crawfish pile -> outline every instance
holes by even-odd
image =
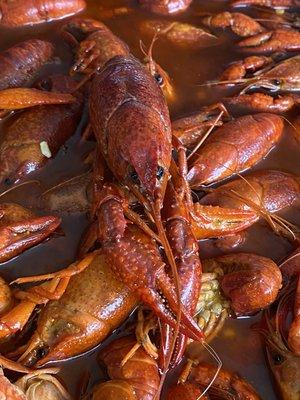
[[[0,391],[0,397],[9,400],[23,399],[162,400],[235,399],[300,400],[300,237],[299,233],[300,177],[299,150],[300,60],[299,1],[279,1],[122,0],[114,1],[55,0],[0,0]],[[273,386],[267,370],[272,371]]]

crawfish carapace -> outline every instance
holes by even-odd
[[[118,180],[131,186],[136,185],[146,197],[152,200],[157,196],[161,195],[161,183],[168,173],[171,157],[171,130],[169,114],[162,92],[148,71],[133,57],[119,57],[112,58],[92,81],[90,99],[90,106],[91,124],[101,151],[111,170]]]

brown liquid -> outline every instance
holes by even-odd
[[[170,75],[176,87],[177,101],[169,107],[173,118],[198,110],[203,106],[219,101],[224,96],[235,91],[218,88],[200,87],[199,84],[216,78],[228,63],[242,57],[234,48],[235,37],[230,34],[218,32],[222,44],[208,49],[192,50],[181,50],[158,41],[154,49],[154,58]],[[228,320],[222,332],[212,345],[222,359],[224,366],[238,372],[254,386],[263,399],[274,400],[278,398],[273,390],[268,369],[266,365],[263,346],[257,333],[251,330],[251,326],[260,319],[259,315],[248,319]],[[62,229],[65,235],[56,237],[30,250],[1,266],[1,276],[10,281],[20,276],[40,274],[61,269],[74,261],[79,240],[88,222],[87,217],[83,214],[63,216]],[[87,169],[82,162],[83,157],[93,146],[89,143],[79,146],[78,141],[84,123],[82,123],[74,137],[70,139],[65,147],[44,169],[29,178],[41,181],[41,187],[29,185],[14,191],[0,201],[13,201],[37,209],[38,200],[42,191],[68,178],[83,173]],[[0,30],[0,51],[22,40],[34,37],[51,40],[56,46],[56,62],[45,67],[40,75],[44,76],[48,73],[67,72],[72,62],[72,55],[68,46],[64,44],[59,35],[59,28],[64,22],[60,22],[37,27],[14,30]],[[273,258],[276,262],[287,255],[291,248],[289,242],[273,233],[264,222],[259,222],[249,230],[248,239],[239,250],[250,251]],[[78,394],[77,385],[86,371],[91,374],[91,385],[105,376],[96,359],[99,347],[90,352],[59,364],[62,368],[61,375],[73,396]],[[299,149],[291,128],[287,128],[281,144],[269,154],[267,158],[256,166],[257,169],[271,168],[298,173],[300,169]],[[139,48],[139,39],[149,46],[149,39],[138,33],[137,23],[150,16],[136,8],[135,13],[103,21],[128,44],[135,55],[142,58]],[[175,19],[197,24],[202,12],[215,12],[224,9],[224,2],[195,0],[190,10]],[[107,8],[127,5],[135,8],[135,1],[99,0],[90,0],[85,15],[101,20],[100,6]],[[300,210],[294,207],[281,214],[294,223],[300,223]],[[200,244],[202,256],[207,256],[217,253],[209,241]],[[5,129],[3,122],[0,129]],[[123,332],[121,327],[118,332]]]

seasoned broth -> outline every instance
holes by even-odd
[[[176,88],[176,101],[169,106],[172,118],[183,116],[198,110],[203,106],[217,102],[238,90],[218,87],[200,86],[206,81],[216,79],[228,63],[241,58],[241,54],[233,47],[237,37],[225,31],[217,31],[218,45],[209,48],[199,49],[177,48],[159,40],[154,45],[154,58],[169,74]],[[237,371],[254,386],[262,399],[275,400],[279,398],[274,391],[265,358],[263,346],[258,331],[252,328],[260,322],[260,314],[253,317],[235,320],[229,318],[222,331],[212,344],[222,360],[224,367]],[[84,213],[63,215],[63,220],[60,232],[49,240],[29,250],[8,262],[1,265],[1,276],[9,281],[21,276],[41,274],[58,270],[68,265],[76,259],[76,253],[80,239],[88,224],[88,216]],[[38,172],[30,175],[30,180],[38,180],[40,184],[33,182],[10,192],[1,198],[2,202],[12,201],[31,208],[38,213],[44,212],[40,207],[40,197],[44,191],[61,182],[72,177],[86,172],[88,168],[84,161],[85,157],[94,146],[93,142],[78,142],[86,124],[86,116],[79,125],[76,133],[59,152],[57,156]],[[149,36],[144,36],[138,28],[140,22],[153,16],[140,10],[134,1],[118,0],[89,0],[87,9],[83,15],[101,20],[101,9],[125,6],[136,8],[134,12],[104,20],[108,27],[128,44],[133,54],[142,59],[140,40],[149,48]],[[60,28],[64,22],[54,22],[50,24],[12,30],[0,29],[0,51],[22,40],[34,37],[51,41],[55,46],[55,58],[38,73],[41,77],[50,73],[67,73],[73,60],[71,48],[60,38]],[[104,370],[97,361],[99,346],[86,354],[58,363],[62,367],[60,375],[74,398],[78,398],[78,388],[86,374],[90,374],[90,387],[104,376]],[[278,262],[289,253],[292,247],[288,240],[274,234],[263,220],[250,228],[247,240],[238,250],[252,252],[269,257]],[[269,168],[299,174],[300,170],[299,144],[296,139],[293,128],[286,123],[284,136],[279,145],[261,162],[255,165],[254,169]],[[175,17],[165,17],[195,24],[199,22],[201,16],[208,12],[224,11],[226,2],[194,0],[188,11]],[[300,206],[295,206],[279,214],[296,225],[300,222]],[[200,255],[204,257],[219,254],[217,249],[209,239],[200,243]],[[4,132],[13,119],[7,119],[0,123],[0,131]],[[126,328],[126,324],[112,335],[107,341],[122,333]],[[293,120],[295,113],[291,113],[288,119]],[[3,185],[1,191],[8,189]]]

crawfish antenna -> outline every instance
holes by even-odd
[[[222,367],[222,362],[216,351],[206,342],[204,341],[202,344],[202,345],[209,353],[215,360],[217,364],[217,368],[215,373],[211,381],[204,390],[203,393],[195,400],[200,400],[208,391],[211,388],[215,381]]]

